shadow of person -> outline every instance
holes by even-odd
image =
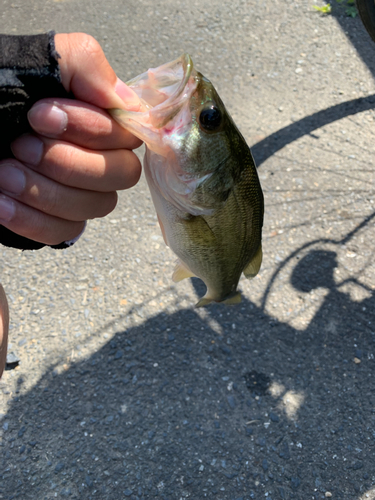
[[[0,497],[7,500],[18,498],[27,500],[60,498],[118,500],[141,500],[181,498],[220,498],[224,500],[259,498],[299,499],[309,490],[311,499],[320,500],[328,490],[338,499],[358,498],[357,492],[369,490],[374,458],[370,431],[373,427],[374,392],[370,365],[365,363],[365,352],[370,352],[373,339],[366,329],[361,339],[363,365],[352,363],[354,331],[338,345],[324,347],[324,336],[315,320],[302,332],[276,320],[244,296],[242,304],[231,307],[214,304],[203,314],[191,308],[169,313],[163,311],[139,324],[118,330],[108,342],[90,356],[47,370],[36,386],[27,391],[22,389],[12,400],[1,422],[0,443]],[[332,276],[336,260],[334,252],[317,252],[300,261],[293,279],[298,287],[310,291],[320,284],[330,289],[324,308],[328,311],[337,291]],[[352,308],[344,317],[339,310],[331,312],[342,322],[361,317],[347,297],[345,304]],[[323,273],[314,275],[312,265],[319,267],[323,256],[327,265]],[[373,308],[367,307],[363,320],[374,320]],[[201,282],[194,280],[198,293],[202,293]]]

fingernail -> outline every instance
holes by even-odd
[[[0,164],[0,190],[8,192],[8,193],[17,195],[21,194],[25,187],[26,183],[26,179],[23,171],[16,167],[11,164]]]
[[[11,145],[11,149],[15,157],[19,160],[26,163],[34,166],[38,165],[42,157],[43,151],[43,144],[41,140],[34,136],[26,134],[16,139]]]
[[[141,103],[140,99],[136,93],[120,79],[118,79],[115,87],[115,91],[117,94],[124,102],[125,109],[132,111],[138,111],[141,107]]]
[[[52,103],[41,103],[33,106],[28,113],[28,119],[30,124],[33,128],[37,132],[47,136],[54,136],[62,134],[67,129],[68,121],[68,114]]]
[[[15,206],[14,202],[10,199],[4,196],[0,195],[0,220],[6,221],[10,221],[13,217],[15,213]]]

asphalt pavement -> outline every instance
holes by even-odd
[[[0,384],[0,499],[132,499],[204,500],[375,499],[375,227],[375,178],[373,160],[375,132],[375,47],[358,19],[345,15],[346,5],[333,0],[331,16],[323,16],[313,9],[314,1],[233,0],[229,1],[129,0],[3,0],[0,15],[1,33],[37,33],[52,29],[61,32],[84,31],[96,37],[119,76],[125,80],[188,51],[199,71],[211,79],[253,151],[265,196],[264,262],[259,276],[252,281],[240,280],[243,302],[236,306],[213,305],[198,311],[193,306],[204,290],[199,279],[173,284],[171,278],[175,257],[164,245],[144,177],[134,189],[121,193],[117,209],[105,219],[90,222],[84,235],[74,247],[60,252],[46,248],[33,253],[1,248],[2,282],[11,302],[10,351],[20,358],[18,366],[9,366]]]

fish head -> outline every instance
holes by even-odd
[[[151,190],[158,189],[162,196],[182,211],[192,215],[212,214],[214,210],[224,202],[235,179],[235,162],[230,160],[236,152],[236,145],[244,142],[234,123],[211,82],[195,69],[191,58],[187,53],[174,61],[151,69],[126,83],[138,95],[139,103],[128,110],[115,109],[109,110],[112,117],[146,144],[147,167],[146,174]]]

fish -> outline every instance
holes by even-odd
[[[140,100],[129,109],[109,109],[109,113],[115,120],[145,143],[144,170],[165,243],[179,257],[171,280],[178,282],[186,278],[199,277],[207,287],[206,294],[197,302],[196,307],[206,306],[212,302],[235,304],[241,302],[241,294],[237,289],[242,272],[246,278],[253,278],[258,274],[262,260],[262,231],[264,208],[264,199],[254,160],[249,147],[224,105],[212,83],[196,70],[189,54],[184,54],[176,60],[151,69],[127,82]]]

